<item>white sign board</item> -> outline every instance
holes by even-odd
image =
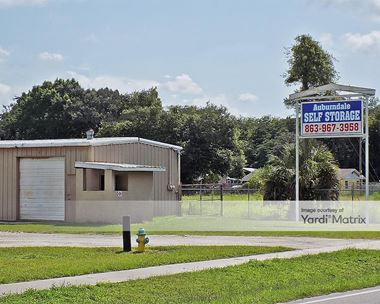
[[[332,101],[310,102],[301,103],[301,137],[320,137],[324,138],[331,137],[358,137],[363,135],[363,108],[361,100],[351,100],[347,101]]]

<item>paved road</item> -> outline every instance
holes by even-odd
[[[380,249],[380,240],[344,239],[315,238],[309,237],[291,237],[229,236],[186,236],[164,235],[154,235],[150,237],[150,245],[160,246],[171,245],[246,245],[269,246],[281,246],[290,247],[298,249],[323,248],[336,246],[375,249]],[[51,234],[29,233],[22,233],[0,232],[0,247],[46,246],[63,246],[86,247],[122,247],[122,240],[121,236],[112,235],[70,234]],[[136,246],[135,237],[132,237],[132,244]]]
[[[378,286],[373,288],[369,288],[340,293],[336,293],[328,295],[311,298],[307,298],[287,303],[288,304],[318,304],[316,303],[323,304],[380,304],[380,286]]]

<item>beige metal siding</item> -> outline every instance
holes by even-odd
[[[65,191],[66,195],[65,199],[75,200],[75,190],[68,181],[69,175],[75,175],[74,160],[83,161],[87,161],[89,157],[89,147],[46,147],[42,148],[0,148],[0,220],[17,220],[19,217],[18,211],[19,201],[19,177],[19,170],[18,168],[19,158],[26,157],[65,157],[65,183],[66,187]]]
[[[8,151],[5,154],[4,151],[0,151],[1,156],[0,158],[1,162],[0,179],[1,188],[0,197],[1,215],[1,219],[6,220],[13,220],[16,213],[17,208],[15,203],[17,196],[16,192],[17,186],[17,174],[13,174],[13,172],[16,173],[16,169],[17,167],[16,162],[15,151]]]
[[[158,166],[164,167],[167,171],[163,172],[154,172],[153,175],[154,200],[176,200],[179,186],[178,167],[178,152],[170,148],[154,146],[149,144],[141,143],[128,143],[126,144],[120,144],[94,147],[94,161],[101,162],[108,162],[125,163]],[[175,188],[172,192],[167,189],[169,183],[173,184]]]
[[[52,147],[30,148],[0,148],[0,220],[19,220],[19,159],[23,157],[65,157],[65,189],[66,211],[66,220],[72,220],[75,213],[75,203],[76,198],[75,191],[75,161],[94,161],[113,162],[161,166],[166,168],[166,172],[153,172],[153,199],[157,201],[176,200],[179,187],[178,166],[178,156],[177,152],[171,148],[154,146],[150,144],[140,143],[128,143],[122,144],[88,147]],[[157,203],[156,215],[166,208],[173,210],[163,203]],[[169,191],[167,187],[170,182],[176,187],[173,191]]]

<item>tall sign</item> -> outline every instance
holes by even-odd
[[[300,175],[299,138],[316,138],[357,137],[362,138],[365,143],[365,195],[367,202],[369,198],[369,145],[368,102],[370,97],[375,96],[375,89],[330,83],[325,85],[311,88],[307,90],[289,95],[289,100],[295,102],[296,118],[295,116],[296,130],[295,142],[296,156],[295,200],[296,204],[296,220],[299,221]],[[344,98],[346,100],[340,100],[322,101],[321,98],[328,99]],[[328,96],[329,92],[334,94]],[[364,100],[364,108],[362,100]]]
[[[326,138],[327,137],[358,137],[363,136],[363,105],[362,100],[349,100],[345,101],[332,101],[310,102],[305,102],[301,103],[301,137],[309,138],[314,137]]]

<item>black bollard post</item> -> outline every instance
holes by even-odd
[[[130,216],[123,216],[123,251],[126,252],[130,252],[131,250],[131,240],[130,221]]]

